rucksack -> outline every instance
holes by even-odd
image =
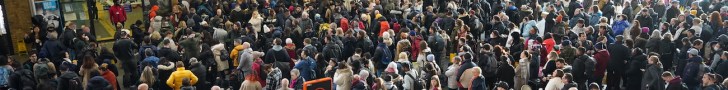
[[[2,66],[0,66],[0,86],[8,86],[9,84],[9,78],[12,73],[11,69],[10,71],[9,68]]]
[[[496,75],[498,71],[499,63],[495,58],[494,56],[490,56],[486,59],[485,59],[487,63],[486,64],[484,68],[483,67],[483,72],[484,76],[494,76]]]
[[[377,48],[382,50],[384,55],[382,55],[380,60],[381,60],[383,64],[388,65],[392,60],[391,55],[387,46],[386,46],[381,45]]]
[[[50,63],[46,61],[44,62],[36,63],[33,67],[33,71],[36,78],[41,79],[48,79],[49,77],[49,72],[54,71],[55,70],[50,70],[50,69],[47,63]]]
[[[83,89],[82,85],[81,84],[81,79],[79,77],[76,77],[72,78],[68,80],[65,82],[63,83],[65,83],[69,86],[68,87],[67,86],[68,90],[79,90]]]
[[[426,82],[418,77],[417,78],[412,76],[411,74],[408,73],[405,75],[413,80],[415,81],[411,84],[413,89],[411,90],[420,90],[425,89],[425,84]]]

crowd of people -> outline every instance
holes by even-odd
[[[170,0],[152,0],[148,11],[149,22],[137,21],[130,25],[125,24],[126,17],[119,0],[115,0],[116,4],[109,9],[116,28],[112,47],[101,47],[88,27],[77,28],[75,24],[68,22],[63,29],[42,24],[36,24],[24,39],[30,49],[28,62],[17,62],[12,56],[0,56],[0,88],[19,90],[117,90],[122,88],[145,90],[299,90],[309,87],[303,83],[330,77],[333,89],[342,90],[545,90],[726,90],[728,85],[724,76],[728,76],[728,30],[728,0],[498,0]],[[117,81],[116,76],[124,79]]]

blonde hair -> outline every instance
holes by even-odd
[[[407,53],[405,52],[400,52],[399,57],[398,55],[399,59],[406,59],[404,60],[408,59]]]
[[[155,80],[155,76],[152,70],[152,67],[148,66],[146,66],[142,72],[141,75],[140,81],[143,83],[147,83],[149,85],[154,85],[156,78]]]

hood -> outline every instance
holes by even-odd
[[[669,84],[678,84],[682,83],[681,77],[675,77],[673,80],[669,81]]]
[[[217,44],[211,47],[212,51],[221,51],[225,49],[224,46],[224,44]]]
[[[175,64],[171,62],[170,61],[168,66],[163,64],[159,64],[157,67],[159,68],[157,69],[166,70],[170,70],[174,69],[175,65],[174,67]]]
[[[343,74],[353,74],[352,70],[349,68],[346,68],[342,69],[338,69],[337,68],[336,73]]]
[[[79,77],[78,74],[77,74],[73,72],[63,72],[65,73],[61,75],[60,78],[67,79],[76,78],[74,77]]]
[[[108,81],[103,78],[104,77],[98,76],[96,76],[92,78],[88,81],[88,85],[87,86],[91,88],[100,89],[111,88],[111,86]]]
[[[244,50],[243,45],[237,45],[239,46],[235,46],[234,49],[240,51]]]
[[[698,56],[694,56],[696,57],[693,57],[687,60],[690,62],[702,62],[702,57]]]
[[[271,49],[276,51],[280,51],[283,50],[283,47],[279,45],[274,45]]]

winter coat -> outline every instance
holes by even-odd
[[[663,86],[664,81],[662,80],[661,75],[663,70],[661,66],[659,66],[656,64],[652,64],[648,65],[644,72],[644,76],[643,74],[642,79],[641,89],[644,90],[664,90],[664,84]]]
[[[506,82],[509,86],[509,87],[513,87],[514,83],[514,76],[516,76],[516,71],[515,73],[514,67],[507,63],[503,62],[498,62],[501,63],[498,69],[499,69],[497,73],[498,73],[498,81],[502,81]]]
[[[227,69],[229,68],[229,64],[227,60],[223,60],[225,59],[222,57],[226,57],[224,56],[222,56],[225,51],[224,50],[224,44],[218,44],[216,45],[215,45],[211,47],[212,49],[214,59],[217,64],[217,67],[216,67],[218,71],[228,70]]]
[[[198,82],[201,82],[199,83],[194,86],[200,87],[204,86],[205,82],[207,82],[207,74],[207,70],[206,66],[201,63],[197,62],[198,63],[190,63],[192,64],[188,67],[190,67],[190,71],[196,76],[201,77],[203,77],[198,79]]]
[[[564,84],[562,81],[563,80],[559,77],[553,77],[555,78],[551,78],[546,85],[546,87],[542,90],[561,90],[563,88]]]
[[[529,77],[529,67],[530,61],[527,59],[524,58],[520,59],[518,63],[518,67],[516,69],[516,73],[514,81],[514,89],[518,90],[522,90],[520,88],[525,85],[527,85],[527,84]]]
[[[572,72],[574,81],[578,83],[584,83],[590,78],[593,73],[595,68],[594,67],[596,63],[593,58],[587,55],[579,55],[578,57],[574,59],[574,63],[570,65],[572,65],[573,70]]]
[[[728,61],[724,60],[721,60],[717,66],[714,71],[717,73],[715,74],[718,74],[722,76],[728,75]]]
[[[459,64],[454,64],[449,66],[447,72],[446,70],[445,74],[447,77],[448,82],[447,84],[448,88],[458,88],[458,80],[457,82],[458,78],[457,78],[459,75],[458,70],[460,66]]]
[[[630,52],[631,52],[629,48],[621,43],[616,43],[614,44],[610,44],[607,49],[610,55],[610,57],[608,60],[609,64],[608,68],[611,70],[615,70],[619,72],[623,72],[624,70],[625,62],[628,60]],[[606,63],[604,64],[595,56],[595,59],[597,59],[598,65],[607,65]],[[602,73],[600,74],[596,73],[597,72],[603,72],[598,70],[595,72],[595,76],[596,75],[605,75]]]
[[[62,44],[59,40],[55,40],[51,39],[44,42],[40,52],[39,51],[38,58],[47,58],[51,60],[51,61],[55,61],[61,59],[62,53],[59,52],[63,51],[67,47],[63,45]]]
[[[684,69],[685,69],[681,75],[681,76],[685,78],[684,83],[689,86],[695,86],[699,85],[701,81],[702,75],[698,73],[702,72],[701,69],[703,66],[701,62],[702,62],[702,57],[697,56],[695,57],[694,57],[687,59],[688,62]]]
[[[623,35],[625,30],[629,29],[627,28],[630,27],[631,23],[630,25],[629,21],[625,20],[620,20],[622,21],[617,21],[612,25],[612,29],[614,34],[612,36],[614,37],[618,35]]]
[[[297,63],[294,67],[300,71],[300,75],[305,79],[308,80],[312,80],[316,77],[309,77],[313,74],[315,74],[315,72],[313,72],[317,65],[316,61],[315,61],[311,58],[310,57],[306,57]]]
[[[289,87],[287,86],[281,86],[279,85],[280,81],[279,79],[281,79],[281,73],[280,69],[276,68],[272,68],[270,72],[267,75],[266,80],[266,84],[268,85],[265,85],[264,90],[274,90],[280,87]]]
[[[91,70],[98,70],[98,68],[99,66],[95,64],[94,65],[92,68],[81,68],[81,70],[79,72],[80,75],[83,76],[82,83],[81,85],[83,86],[87,86],[87,84],[88,84],[91,77]]]
[[[302,89],[303,89],[303,83],[307,80],[304,80],[300,75],[297,79],[291,80],[291,81],[289,85],[290,86],[285,86],[283,87],[287,87],[299,90]]]
[[[459,70],[463,71],[459,73],[458,81],[459,81],[462,87],[464,87],[469,88],[471,84],[472,83],[468,83],[466,82],[471,82],[473,79],[475,75],[472,74],[474,74],[472,70],[466,70],[471,68],[476,66],[471,62],[468,63],[471,63],[472,64],[467,64],[468,62],[463,62],[463,64],[460,68]]]
[[[101,76],[96,76],[90,79],[88,84],[85,86],[86,90],[112,90],[113,88],[112,84],[110,83]]]
[[[36,87],[37,82],[33,75],[33,73],[31,70],[27,69],[19,69],[21,70],[16,70],[9,78],[9,82],[8,80],[9,86],[7,87],[11,88],[20,89],[27,88],[32,89]],[[77,74],[73,73],[69,75],[72,75],[78,78]],[[64,75],[61,75],[60,78],[63,78]],[[59,80],[60,81],[64,79]],[[62,90],[61,88],[60,90]]]
[[[470,84],[471,86],[470,85],[469,90],[486,90],[488,89],[485,77],[481,75],[473,77],[473,79]]]
[[[166,80],[166,84],[171,87],[175,90],[180,90],[180,88],[182,85],[183,84],[182,81],[184,78],[189,78],[190,80],[190,84],[194,85],[198,81],[198,77],[195,75],[189,70],[185,70],[185,68],[183,67],[178,67],[176,71],[172,72],[172,73],[169,78],[169,79]]]
[[[179,42],[180,47],[184,49],[185,51],[186,52],[182,55],[187,59],[184,61],[190,60],[187,58],[195,57],[199,55],[200,51],[201,47],[200,49],[198,42],[199,43],[198,39],[190,38],[186,39],[185,39]]]
[[[688,90],[687,85],[686,87],[685,83],[683,83],[680,77],[675,77],[675,78],[667,83],[667,87],[666,90]]]
[[[59,83],[57,90],[71,90],[68,88],[71,88],[71,84],[69,83],[65,83],[67,82],[71,82],[69,81],[73,79],[80,80],[80,78],[77,73],[73,72],[72,72],[68,71],[70,72],[65,72],[60,76],[59,77],[57,81],[62,82],[64,83]],[[81,86],[76,86],[77,88],[81,88]],[[33,81],[31,82],[35,82],[37,81]]]
[[[644,69],[645,69],[647,58],[647,56],[645,55],[637,55],[632,57],[628,64],[629,65],[625,73],[624,79],[626,79],[630,80],[630,82],[626,82],[626,85],[627,89],[633,90],[636,89],[640,89],[640,83],[641,83],[643,79],[642,78],[643,74],[641,70]]]
[[[282,46],[278,45],[276,45],[274,46],[266,52],[264,60],[265,63],[268,64],[276,62],[290,62],[290,58],[289,56]]]
[[[250,48],[249,48],[242,51],[244,52],[235,58],[232,59],[236,59],[235,61],[240,62],[237,64],[233,64],[237,66],[237,69],[239,69],[244,72],[244,75],[251,74],[252,74],[253,71],[251,66],[252,66],[254,59],[252,54],[251,53],[253,50]],[[232,51],[231,54],[232,56]],[[238,57],[239,57],[241,58],[237,58]],[[235,51],[234,49],[233,51]],[[238,54],[237,52],[236,54]],[[240,60],[236,60],[238,59]]]
[[[168,65],[161,64],[157,66],[158,68],[158,80],[162,81],[163,80],[168,80],[175,68],[175,63],[171,62],[169,62]],[[160,84],[160,90],[171,90],[172,88],[166,85],[162,84]]]
[[[117,89],[118,85],[117,87],[118,84],[117,83],[116,75],[112,72],[109,70],[105,70],[107,71],[102,72],[102,74],[101,74],[105,80],[107,80],[111,86],[114,86],[111,88],[116,89]]]
[[[333,83],[336,85],[336,89],[339,90],[350,90],[352,85],[352,79],[353,71],[349,68],[345,68],[343,69],[337,69],[334,75],[334,79]]]
[[[245,82],[244,80],[240,86],[240,90],[261,90],[263,89],[260,83],[256,81],[245,80]]]
[[[596,61],[595,68],[593,75],[596,77],[600,77],[604,75],[605,75],[606,70],[608,66],[607,62],[610,62],[611,60],[611,56],[609,52],[605,50],[601,50],[594,54],[594,60]],[[622,63],[621,65],[623,65]]]
[[[244,50],[243,46],[241,45],[237,45],[239,46],[235,46],[231,51],[229,55],[229,57],[233,60],[233,64],[236,68],[237,67],[239,66],[239,62],[241,61],[237,60],[240,58],[238,58],[240,54],[239,52]]]
[[[342,54],[342,48],[339,44],[335,44],[335,42],[329,42],[323,49],[323,51],[321,53],[321,57],[325,59],[335,58],[340,61],[343,61]],[[336,40],[332,40],[330,41],[334,41]]]

